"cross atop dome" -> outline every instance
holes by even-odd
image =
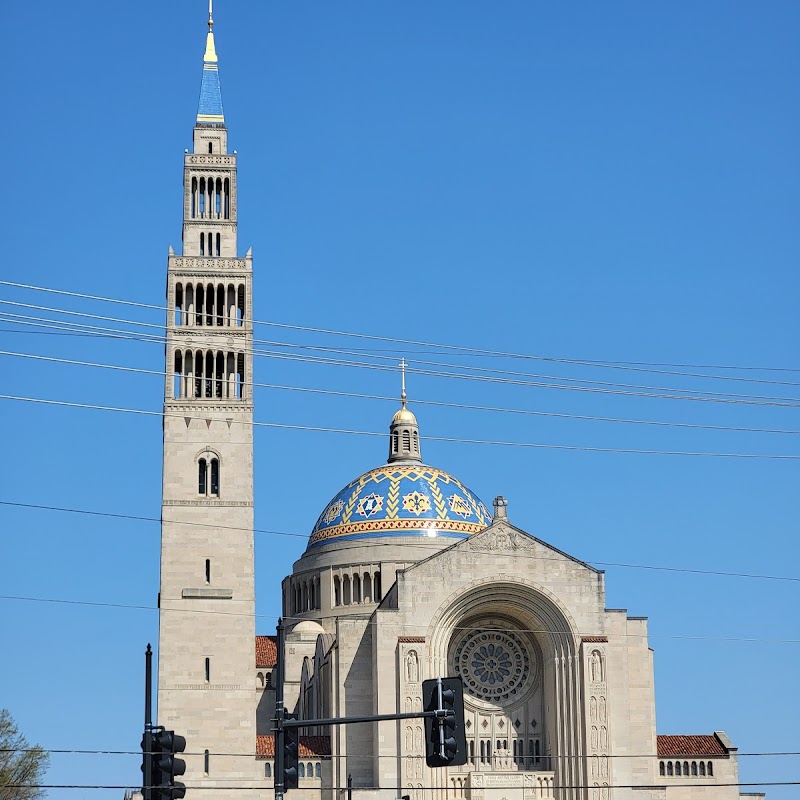
[[[401,462],[422,462],[419,441],[419,428],[416,417],[407,407],[407,397],[405,383],[405,372],[407,365],[404,358],[400,362],[401,376],[401,407],[395,414],[390,424],[390,446],[388,463]]]

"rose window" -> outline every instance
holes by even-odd
[[[520,700],[532,681],[536,659],[532,659],[529,647],[523,638],[510,631],[483,630],[470,633],[459,640],[452,652],[452,664],[456,674],[462,678],[466,691],[474,697],[492,702],[503,704]]]

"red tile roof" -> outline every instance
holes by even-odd
[[[657,735],[657,752],[659,757],[696,756],[725,756],[729,753],[715,735]]]
[[[275,636],[255,636],[256,667],[275,667],[277,663],[277,642]]]
[[[299,756],[302,758],[331,756],[331,745],[330,736],[299,736]],[[274,735],[257,735],[256,752],[258,758],[273,758],[275,753],[274,740]]]
[[[581,641],[585,643],[607,643],[609,639],[605,636],[589,636],[587,637],[583,637]]]
[[[425,643],[425,637],[403,636],[398,637],[398,642],[403,643]]]

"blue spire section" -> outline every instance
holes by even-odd
[[[224,117],[219,72],[216,64],[204,63],[197,118],[197,123],[224,124]]]
[[[206,41],[206,48],[203,61],[203,71],[197,119],[197,124],[219,124],[224,125],[224,117],[218,67],[218,58],[216,53],[213,29],[214,23],[211,14],[211,2],[209,2],[209,10],[208,31]]]

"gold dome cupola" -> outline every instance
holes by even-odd
[[[416,417],[407,407],[407,397],[405,387],[405,373],[406,363],[404,359],[400,363],[402,380],[401,399],[401,407],[394,415],[390,424],[389,451],[388,463],[403,462],[422,462],[420,450],[419,429]]]

